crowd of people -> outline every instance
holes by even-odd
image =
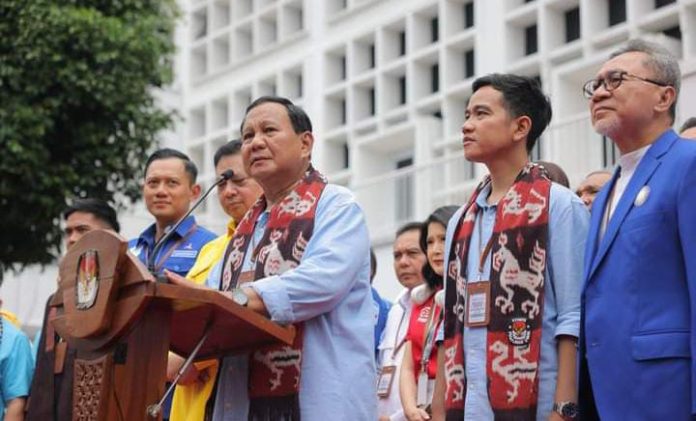
[[[483,164],[488,171],[467,202],[436,208],[424,222],[410,222],[397,229],[393,245],[393,273],[404,289],[392,305],[370,286],[377,266],[362,210],[349,189],[331,184],[311,164],[314,139],[311,120],[301,108],[281,97],[262,97],[249,104],[240,128],[241,138],[221,146],[214,155],[215,175],[234,174],[216,186],[220,206],[230,218],[225,232],[217,237],[188,216],[159,248],[154,245],[183,217],[200,194],[196,166],[185,154],[169,148],[155,151],[144,166],[143,199],[155,222],[129,243],[129,251],[173,284],[188,288],[216,289],[238,304],[281,324],[296,326],[293,345],[269,345],[244,354],[197,362],[184,371],[165,416],[175,421],[240,420],[536,420],[687,420],[696,416],[696,364],[691,352],[696,343],[696,219],[696,141],[696,119],[688,119],[677,135],[673,128],[681,77],[677,60],[660,45],[633,39],[604,62],[594,78],[582,86],[595,130],[613,141],[621,154],[616,168],[593,171],[572,192],[563,170],[551,162],[529,162],[529,153],[552,119],[551,103],[533,78],[510,74],[491,74],[475,79],[462,124],[463,152],[467,160]],[[6,316],[0,325],[0,411],[7,420],[71,420],[75,351],[51,326],[55,311],[49,298],[43,325],[32,356],[28,340]],[[63,215],[66,249],[72,247],[87,232],[98,229],[120,231],[114,210],[98,199],[76,199]],[[173,382],[186,356],[168,355],[167,378]]]

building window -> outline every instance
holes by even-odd
[[[340,120],[341,125],[345,125],[347,122],[347,112],[346,101],[345,99],[341,99],[339,104]]]
[[[678,25],[664,30],[663,33],[664,34],[669,37],[681,40],[682,38],[682,33],[679,26]]]
[[[395,211],[396,221],[400,223],[412,219],[413,211],[413,174],[405,174],[398,177],[395,181],[395,203],[396,207]],[[413,166],[413,158],[409,157],[396,162],[396,170],[407,168]]]
[[[343,169],[348,169],[350,166],[350,150],[347,142],[343,144]]]
[[[401,76],[398,81],[399,87],[399,105],[407,104],[406,103],[406,78],[405,76]]]
[[[532,76],[532,80],[533,78],[537,83],[540,89],[543,89],[542,81],[540,75],[534,75],[536,76]]]
[[[369,103],[370,109],[370,111],[369,115],[373,117],[376,113],[376,99],[375,88],[371,87],[368,92],[370,104]]]
[[[538,51],[537,34],[537,25],[535,24],[525,28],[525,55],[532,55]]]
[[[580,14],[579,7],[565,11],[565,31],[566,43],[571,42],[580,38]]]
[[[475,69],[474,50],[472,49],[465,52],[464,59],[465,60],[464,67],[465,78],[472,78],[475,74]]]
[[[603,168],[608,168],[612,167],[616,164],[617,160],[617,149],[614,143],[610,139],[605,136],[602,137],[603,151],[602,149],[603,154],[602,158]]]
[[[621,23],[626,21],[626,0],[609,0],[608,4],[609,10],[609,26],[613,26]]]
[[[406,53],[406,32],[404,31],[400,31],[399,34],[399,56],[404,56]]]
[[[655,7],[656,9],[659,8],[666,6],[670,4],[676,3],[676,0],[655,0]]]
[[[368,48],[369,54],[369,67],[370,69],[375,68],[376,62],[376,57],[375,44],[370,44]]]
[[[439,20],[437,16],[432,18],[430,22],[431,32],[431,39],[432,43],[438,42],[439,38]]]
[[[346,80],[347,76],[346,58],[345,54],[339,58],[340,74],[340,80]]]
[[[303,94],[303,74],[301,73],[300,72],[297,76],[296,82],[297,86],[297,98],[301,98]]]
[[[431,93],[435,93],[439,91],[439,63],[438,65],[437,63],[432,65],[430,70],[431,74]]]
[[[543,138],[538,138],[534,146],[530,152],[529,154],[530,156],[530,160],[533,161],[538,161],[542,159],[541,148],[541,146]]]
[[[464,28],[470,28],[474,26],[474,5],[473,0],[472,2],[466,3],[464,6]]]

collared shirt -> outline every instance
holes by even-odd
[[[615,171],[620,171],[620,173],[613,188],[610,205],[605,208],[605,217],[602,221],[601,234],[603,235],[606,229],[607,223],[610,219],[624,192],[641,160],[651,146],[652,146],[652,143],[639,149],[623,155],[619,159],[617,167]]]
[[[378,347],[379,353],[378,365],[380,369],[386,366],[396,366],[389,396],[382,398],[378,398],[378,416],[389,416],[391,421],[397,421],[406,420],[401,403],[399,389],[401,363],[403,358],[404,351],[403,342],[407,332],[413,303],[411,299],[410,291],[405,289],[399,296],[390,310],[388,315],[385,329]]]
[[[194,217],[189,215],[160,249],[155,260],[156,273],[161,273],[163,269],[167,269],[184,277],[192,267],[201,248],[217,236],[203,227],[197,225]],[[142,232],[139,237],[129,241],[129,250],[134,254],[146,265],[155,245],[156,226],[153,224]]]
[[[581,201],[569,190],[553,182],[551,187],[548,231],[549,239],[545,275],[541,346],[539,366],[539,389],[537,411],[537,420],[546,420],[550,414],[554,400],[558,367],[556,341],[559,335],[578,336],[580,317],[580,294],[583,259],[587,231],[589,226],[589,213]],[[486,368],[487,356],[487,327],[472,328],[464,327],[465,371],[467,386],[464,420],[493,420],[493,415],[488,396],[488,385]],[[490,205],[486,202],[490,191],[490,186],[481,191],[476,200],[479,211],[475,223],[481,225],[481,236],[478,228],[473,229],[468,257],[467,278],[470,282],[490,278],[491,258],[486,259],[483,273],[479,278],[478,269],[480,250],[478,244],[485,244],[492,234],[495,221],[496,204]],[[449,252],[457,223],[461,214],[461,210],[450,221],[447,231],[445,261],[449,261]]]
[[[2,336],[0,344],[0,421],[4,420],[4,415],[7,403],[15,398],[28,397],[34,370],[34,359],[29,341],[25,334],[3,317],[0,317],[0,323],[2,323]]]
[[[209,273],[218,262],[222,259],[227,246],[235,231],[236,227],[236,222],[233,218],[228,223],[226,233],[209,242],[202,247],[194,264],[185,277],[199,284],[203,284],[207,280]]]
[[[299,266],[282,274],[261,279],[246,285],[260,295],[273,321],[283,324],[305,322],[303,354],[299,392],[300,411],[303,421],[325,420],[329,417],[335,421],[362,420],[371,421],[376,419],[376,384],[373,337],[373,311],[369,280],[369,238],[363,214],[351,193],[343,187],[327,185],[318,202],[313,233]],[[248,356],[224,358],[219,380],[213,420],[246,421],[248,416]],[[207,284],[214,287],[219,284],[221,270],[220,263],[211,274]],[[258,239],[262,235],[264,224],[258,220],[254,234]],[[243,270],[250,270],[253,266],[247,257],[243,264]],[[217,280],[210,279],[217,274]]]

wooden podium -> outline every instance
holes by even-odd
[[[188,356],[202,336],[209,333],[196,358],[201,359],[247,351],[262,345],[277,342],[291,344],[295,334],[294,328],[281,326],[260,315],[237,304],[217,291],[189,288],[156,282],[143,264],[127,250],[127,242],[115,233],[99,230],[87,234],[71,248],[60,264],[58,289],[51,304],[59,311],[53,322],[56,332],[78,351],[74,367],[73,420],[153,420],[147,414],[148,406],[157,403],[164,394],[168,349],[182,356]]]

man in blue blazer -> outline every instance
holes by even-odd
[[[596,131],[612,139],[621,153],[618,167],[594,202],[586,250],[579,349],[579,400],[582,419],[623,420],[689,420],[696,412],[696,373],[692,353],[696,346],[696,143],[686,141],[671,130],[681,78],[677,61],[669,52],[655,44],[634,40],[612,55],[583,90],[590,103],[592,123]]]

